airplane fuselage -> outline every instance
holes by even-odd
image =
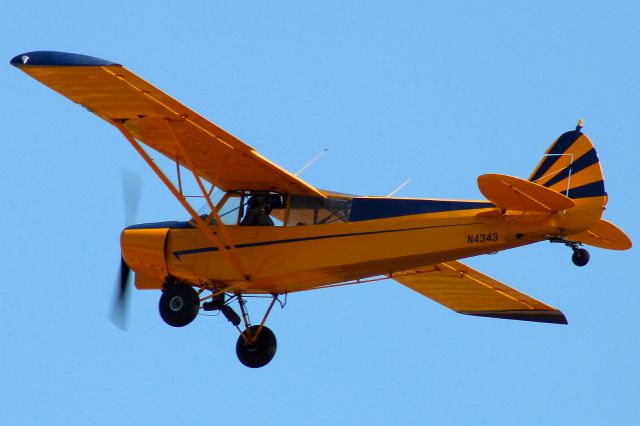
[[[126,261],[137,274],[136,287],[150,289],[161,288],[165,278],[169,276],[197,286],[206,283],[244,293],[280,293],[312,289],[322,286],[380,275],[392,275],[407,269],[495,252],[544,240],[565,233],[562,225],[566,218],[564,213],[546,214],[504,215],[498,208],[488,208],[410,215],[363,221],[301,226],[224,226],[233,244],[225,247],[245,266],[252,265],[246,270],[249,280],[245,280],[217,247],[211,243],[201,231],[184,222],[139,225],[125,229],[122,234],[122,250]],[[217,225],[211,225],[212,232],[221,236]]]

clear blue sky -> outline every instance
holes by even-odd
[[[637,249],[622,253],[593,249],[591,263],[582,270],[572,266],[568,249],[547,243],[467,261],[470,265],[565,311],[568,327],[460,316],[392,282],[292,295],[285,310],[275,310],[269,321],[280,342],[274,362],[260,370],[246,369],[235,358],[236,333],[223,318],[200,317],[184,330],[168,327],[157,316],[157,292],[134,292],[128,334],[117,329],[107,320],[119,259],[119,234],[124,222],[119,170],[124,166],[138,171],[145,180],[139,222],[185,218],[184,211],[113,128],[7,64],[15,54],[33,50],[62,50],[118,61],[289,169],[295,171],[324,148],[330,151],[302,176],[315,186],[360,194],[387,194],[409,177],[414,180],[397,195],[479,199],[476,176],[492,172],[527,177],[553,139],[585,118],[585,131],[598,147],[610,200],[605,216],[638,242],[638,149],[640,8],[635,1],[586,6],[581,2],[532,2],[529,6],[503,2],[319,2],[117,1],[7,2],[2,6],[0,48],[2,154],[3,232],[0,244],[3,272],[0,344],[0,419],[6,425],[165,425],[188,424],[282,425],[555,424],[635,424],[640,416],[640,395]]]

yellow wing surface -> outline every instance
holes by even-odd
[[[318,190],[258,154],[254,149],[201,116],[119,64],[89,56],[59,52],[38,51],[21,54],[12,59],[11,64],[62,95],[79,104],[111,124],[120,123],[138,141],[159,152],[181,165],[187,167],[180,155],[180,150],[176,138],[183,146],[186,154],[192,161],[196,173],[225,191],[237,189],[248,190],[268,190],[280,192],[323,196]]]
[[[413,270],[403,271],[401,276],[392,277],[398,282],[427,297],[461,314],[507,319],[562,324],[568,324],[562,312],[508,286],[458,261],[451,261]]]

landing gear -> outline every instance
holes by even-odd
[[[254,325],[245,330],[239,337],[236,344],[236,353],[241,363],[250,368],[259,368],[268,364],[273,358],[276,352],[277,346],[276,338],[273,332],[265,326],[256,326]]]
[[[277,347],[277,342],[274,333],[268,328],[264,324],[275,303],[278,299],[276,294],[272,295],[272,300],[260,324],[251,326],[246,308],[246,302],[242,296],[238,294],[237,297],[241,312],[241,315],[246,328],[240,335],[236,344],[236,353],[240,362],[244,365],[251,368],[260,368],[266,365],[272,360],[275,355]],[[239,331],[241,329],[235,324],[234,324]]]
[[[188,325],[194,320],[198,313],[200,305],[200,300],[197,292],[189,285],[182,283],[176,283],[167,287],[163,292],[159,302],[159,307],[160,315],[167,324],[176,327],[182,327]]]
[[[577,266],[582,267],[586,265],[589,261],[590,257],[589,252],[585,249],[579,247],[582,243],[575,241],[570,241],[560,237],[550,237],[549,240],[552,243],[562,243],[571,248],[573,252],[572,257],[572,262]]]
[[[269,328],[264,325],[268,316],[276,302],[280,302],[277,294],[271,295],[272,299],[270,304],[259,325],[251,325],[246,305],[248,305],[244,295],[238,294],[228,296],[223,293],[214,292],[214,294],[204,298],[202,306],[204,311],[219,311],[240,333],[236,343],[236,353],[240,362],[244,365],[250,368],[260,368],[265,366],[272,360],[275,355],[277,347],[277,343],[275,335]],[[239,315],[230,305],[233,301],[237,301],[240,309]],[[242,323],[245,327],[243,332],[240,326]],[[280,303],[282,307],[285,304]]]
[[[277,342],[274,333],[264,325],[268,316],[277,301],[283,308],[286,301],[282,303],[276,294],[271,295],[271,302],[259,325],[251,325],[244,295],[238,294],[228,294],[211,287],[202,286],[198,291],[186,283],[167,280],[159,304],[160,315],[165,322],[174,327],[182,327],[191,323],[198,314],[202,301],[202,310],[206,312],[218,311],[240,332],[236,345],[236,353],[240,362],[250,368],[260,368],[265,366],[274,358],[277,347]],[[237,300],[240,310],[240,315],[231,307],[231,303]],[[212,294],[206,297],[200,298],[203,291],[211,291]],[[265,295],[254,297],[270,297]],[[242,323],[244,327],[244,332],[241,328]]]
[[[589,261],[590,257],[589,252],[585,249],[574,247],[573,250],[572,260],[575,265],[581,267],[585,266]]]

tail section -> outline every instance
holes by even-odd
[[[569,198],[557,192],[540,185],[515,177],[497,174],[486,174],[478,177],[477,181],[479,189],[485,197],[495,205],[503,209],[525,212],[542,212],[553,213],[570,209],[575,206],[575,202]]]
[[[568,240],[580,241],[581,243],[596,247],[612,250],[627,250],[632,247],[632,243],[630,239],[623,231],[607,220],[603,219],[588,230],[578,234],[568,236]]]
[[[546,187],[573,199],[596,197],[606,197],[603,176],[596,150],[593,144],[587,136],[581,132],[581,125],[576,130],[567,132],[560,136],[549,148],[543,158],[530,177],[530,181]]]
[[[530,181],[562,194],[576,202],[575,208],[567,210],[562,226],[569,233],[581,232],[599,223],[607,200],[607,195],[605,191],[603,174],[595,147],[588,137],[582,131],[581,120],[575,130],[564,133],[553,142],[530,177]]]

